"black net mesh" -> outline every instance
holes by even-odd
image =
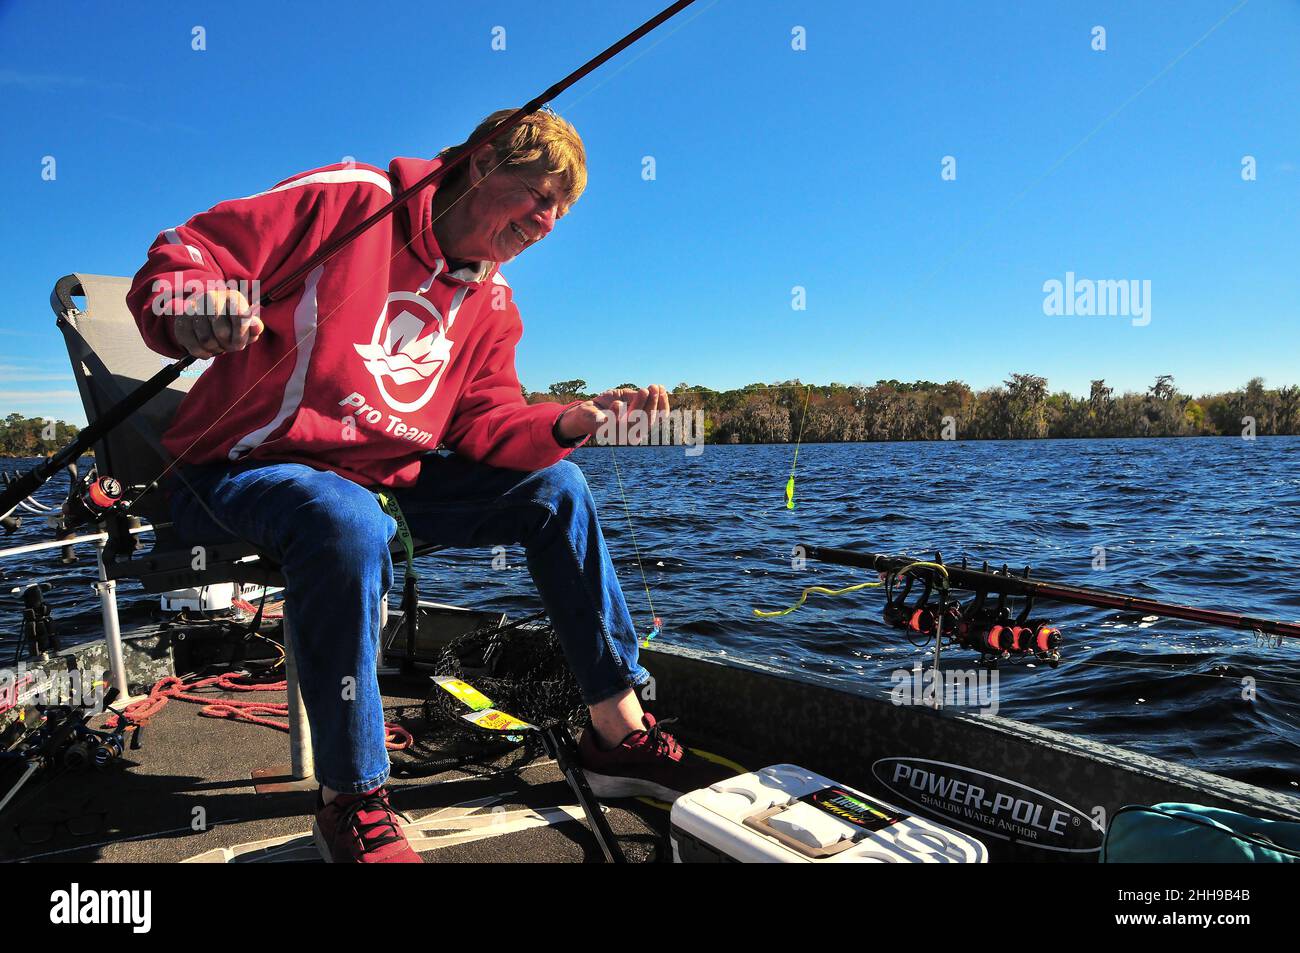
[[[588,715],[577,684],[565,660],[558,638],[549,623],[540,621],[516,626],[499,627],[470,633],[450,642],[435,664],[435,675],[462,679],[491,700],[493,707],[539,727],[562,723],[575,730],[587,724]],[[426,719],[455,727],[461,734],[486,744],[512,743],[531,744],[537,737],[532,731],[516,735],[479,727],[462,718],[471,710],[456,697],[435,684],[425,705]]]

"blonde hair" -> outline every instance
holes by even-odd
[[[563,193],[559,214],[567,212],[585,190],[587,179],[585,148],[575,128],[547,106],[524,117],[504,136],[489,143],[498,159],[506,166],[522,166],[540,163],[546,173],[560,176]],[[469,143],[502,124],[516,109],[503,109],[494,112],[481,121],[466,141],[443,150],[438,156],[448,160],[461,153]]]

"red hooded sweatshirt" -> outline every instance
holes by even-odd
[[[550,466],[568,453],[551,432],[564,405],[525,403],[513,361],[523,327],[508,284],[491,261],[451,272],[429,226],[435,185],[427,187],[307,276],[302,287],[262,309],[264,335],[244,350],[215,357],[183,401],[162,443],[169,454],[192,464],[253,459],[298,462],[340,474],[362,485],[407,486],[416,482],[420,455],[442,444],[475,461],[526,472]],[[387,174],[372,166],[330,166],[295,176],[258,195],[224,202],[159,235],[126,298],[149,347],[172,358],[184,356],[170,329],[187,293],[259,279],[263,290],[303,262],[332,236],[356,224],[438,165],[441,160],[393,159]],[[256,297],[250,286],[238,285],[250,301]]]

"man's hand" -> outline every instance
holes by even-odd
[[[557,432],[564,440],[576,440],[586,435],[595,436],[602,427],[618,421],[620,431],[624,430],[629,416],[638,413],[645,413],[651,429],[657,424],[660,416],[669,412],[668,390],[661,385],[652,385],[646,388],[609,390],[592,399],[569,408],[560,417],[556,427]]]
[[[187,307],[186,313],[173,319],[173,336],[178,344],[194,357],[205,358],[243,349],[260,338],[265,328],[261,318],[252,314],[249,303],[240,291],[229,289],[208,290],[192,307]]]

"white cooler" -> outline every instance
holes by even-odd
[[[783,764],[742,775],[681,796],[671,808],[671,838],[674,862],[879,863],[986,863],[988,851],[978,839],[909,814],[902,809],[794,765]]]
[[[213,612],[231,609],[236,592],[235,583],[221,583],[182,589],[162,593],[160,601],[163,612],[179,612],[186,610],[193,612]]]

